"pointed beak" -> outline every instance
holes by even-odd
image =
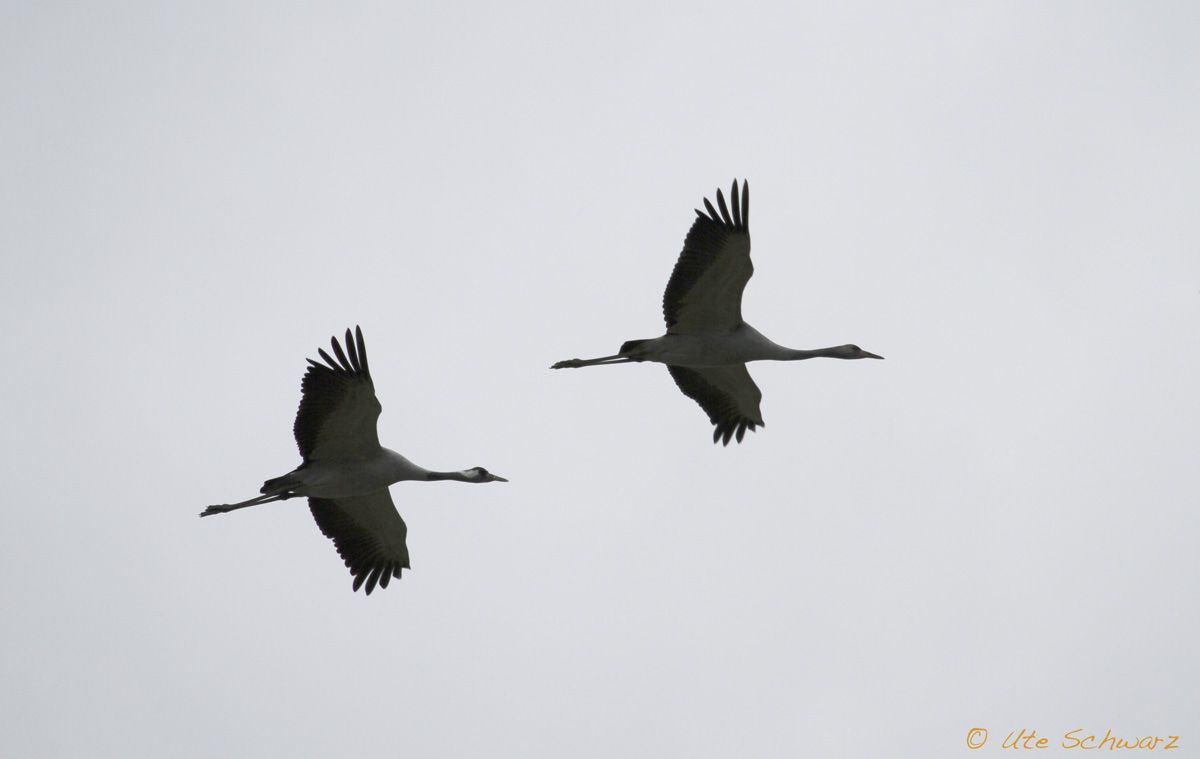
[[[493,474],[489,474],[487,481],[509,482],[509,480],[503,477]]]
[[[884,357],[865,351],[862,351],[861,356],[865,358],[884,359]]]

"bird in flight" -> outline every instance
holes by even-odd
[[[760,411],[761,393],[746,369],[746,362],[764,360],[801,360],[819,357],[846,359],[883,358],[851,344],[812,350],[791,349],[775,344],[742,320],[742,293],[753,272],[750,254],[748,182],[743,181],[740,194],[736,179],[731,188],[731,210],[718,188],[716,209],[706,197],[703,201],[707,212],[698,211],[663,295],[663,312],[668,330],[662,337],[626,341],[615,355],[591,359],[568,359],[551,365],[555,369],[647,361],[664,363],[680,390],[699,404],[714,425],[713,440],[727,445],[734,437],[740,444],[747,429],[765,426]]]
[[[298,496],[307,496],[311,512],[323,534],[331,539],[354,578],[352,590],[357,591],[365,582],[367,596],[378,586],[386,588],[392,577],[401,578],[401,570],[410,567],[406,539],[407,528],[390,498],[389,485],[404,480],[436,481],[449,480],[473,483],[508,482],[481,467],[443,472],[427,470],[379,444],[376,425],[382,409],[370,374],[362,331],[357,326],[353,338],[347,328],[344,351],[335,336],[330,342],[336,360],[322,349],[317,350],[324,363],[308,359],[309,366],[302,382],[302,395],[293,430],[304,463],[290,473],[265,481],[258,497],[237,503],[208,506],[199,516],[203,517]]]

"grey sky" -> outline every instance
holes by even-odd
[[[8,491],[0,549],[0,753],[6,756],[853,757],[960,755],[968,728],[988,727],[990,752],[1011,728],[1183,735],[1183,756],[1198,755],[1200,451],[1200,151],[1200,7],[1187,3],[653,4],[201,4],[188,9],[130,2],[100,9],[32,2],[0,12],[0,239],[6,411],[0,438]],[[482,465],[513,480],[509,485],[399,484],[391,492],[409,527],[412,573],[365,599],[299,500],[199,521],[204,504],[245,498],[299,461],[290,432],[306,355],[352,324],[363,325],[382,404],[381,440],[424,466],[443,469]],[[608,354],[623,341],[661,333],[660,296],[697,204],[737,175],[752,183],[756,275],[746,290],[746,318],[775,341],[800,348],[855,342],[888,360],[755,365],[767,428],[726,449],[712,446],[705,416],[656,365],[549,372],[555,359]]]

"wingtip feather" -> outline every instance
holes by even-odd
[[[718,206],[720,210],[722,218],[725,224],[732,226],[734,222],[731,217],[722,192],[719,188],[716,193]]]
[[[369,368],[365,346],[365,341],[361,327],[356,325],[355,330],[356,339],[359,357],[363,372],[369,375]]]
[[[355,343],[352,337],[351,329],[347,328],[345,332],[345,346],[350,362],[352,368],[356,373],[361,373],[361,364],[357,352]]]
[[[353,369],[335,335],[331,339],[331,345],[333,350],[341,365],[341,368],[347,372],[353,372]]]
[[[370,573],[368,578],[365,593],[369,596],[375,588],[381,576],[383,567],[381,565],[377,565]]]
[[[318,355],[330,366],[327,366],[335,371],[339,369],[336,362],[323,348],[318,348]]]
[[[742,207],[742,218],[744,227],[748,230],[749,222],[749,195],[748,180],[743,179]]]

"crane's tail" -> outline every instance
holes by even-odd
[[[289,490],[300,483],[300,479],[297,475],[295,470],[282,476],[266,480],[260,490],[261,494],[271,494],[278,493]]]

